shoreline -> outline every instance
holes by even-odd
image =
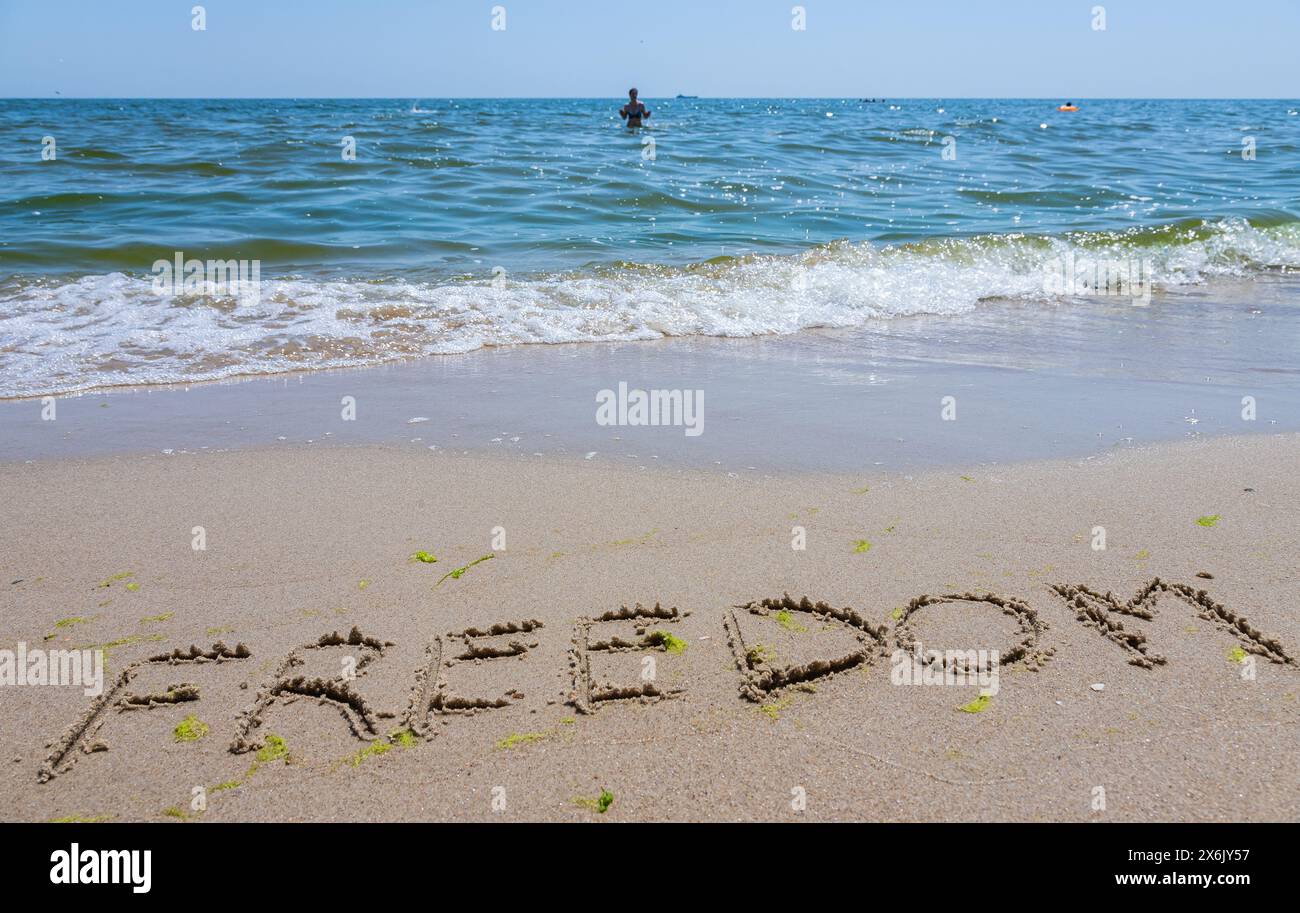
[[[1300,431],[1300,398],[1286,354],[1287,327],[1295,307],[1293,282],[1253,282],[1164,298],[1143,309],[1099,299],[1050,308],[999,302],[959,318],[907,317],[856,330],[815,330],[785,336],[733,339],[694,337],[632,342],[509,347],[367,367],[303,372],[181,386],[131,388],[0,402],[0,461],[137,453],[240,449],[252,446],[398,443],[464,454],[506,451],[528,455],[592,457],[596,462],[716,467],[735,472],[916,470],[1083,456],[1152,443],[1199,437]],[[680,427],[601,425],[597,397],[622,386],[703,397],[703,433],[693,437]]]

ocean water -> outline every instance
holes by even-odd
[[[654,113],[648,128],[629,132],[616,117],[621,100],[400,100],[0,100],[0,397],[362,365],[515,344],[642,340],[678,336],[763,337],[819,328],[861,328],[919,315],[948,316],[950,337],[987,301],[1017,301],[1017,320],[1031,321],[1068,301],[1115,302],[1050,278],[1083,262],[1131,265],[1123,292],[1163,293],[1300,271],[1300,101],[1087,101],[1078,113],[1061,113],[1047,100],[645,100]],[[256,260],[256,286],[206,291],[161,283],[155,263]]]

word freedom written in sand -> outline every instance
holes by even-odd
[[[464,694],[456,688],[458,665],[524,660],[537,648],[541,620],[517,620],[450,632],[426,645],[423,664],[415,673],[404,710],[375,707],[356,685],[366,668],[386,657],[394,644],[352,629],[348,636],[333,632],[290,652],[237,718],[231,753],[269,750],[264,725],[272,712],[304,696],[336,708],[358,740],[386,745],[433,738],[438,717],[475,714],[518,705],[525,695],[515,686],[494,694]],[[736,606],[721,615],[742,698],[762,704],[790,688],[804,688],[822,679],[871,664],[890,649],[887,625],[874,625],[856,610],[785,596]],[[686,688],[660,684],[656,664],[686,650],[690,611],[638,604],[575,620],[568,657],[569,682],[564,701],[585,715],[614,702],[636,700],[649,703],[683,697]],[[1049,589],[1075,612],[1076,619],[1129,654],[1130,664],[1149,670],[1166,663],[1139,632],[1120,623],[1155,618],[1157,600],[1166,595],[1239,641],[1242,665],[1252,671],[1256,656],[1293,669],[1300,666],[1275,637],[1264,634],[1202,590],[1154,578],[1126,602],[1081,585],[1056,585]],[[155,694],[135,694],[127,688],[141,672],[155,666],[171,675],[247,661],[253,653],[242,643],[232,649],[219,642],[211,650],[179,649],[129,664],[52,747],[38,774],[41,783],[69,770],[80,756],[108,750],[98,733],[117,711],[147,710],[201,700],[201,687],[188,682]],[[1014,597],[968,593],[918,596],[896,612],[892,642],[897,651],[920,652],[914,619],[930,607],[946,604],[993,607],[1016,621],[1015,641],[997,651],[1001,665],[1020,663],[1032,671],[1047,662],[1055,650],[1039,643],[1048,626],[1030,605]],[[807,630],[798,620],[847,633],[850,645],[838,654],[799,664],[780,664],[765,646],[747,639],[757,618],[771,619],[787,629]],[[632,653],[640,658],[641,675],[634,680],[610,683],[593,674],[592,660]],[[304,674],[301,668],[332,650],[342,650],[342,675],[326,678]],[[949,651],[940,662],[967,663],[974,651]],[[960,669],[967,677],[985,671],[968,665]]]

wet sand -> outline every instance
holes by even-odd
[[[719,469],[737,472],[855,472],[898,471],[1086,456],[1140,445],[1205,437],[1300,431],[1300,384],[1296,384],[1295,328],[1300,289],[1294,277],[1280,276],[1159,293],[1144,307],[1123,299],[1091,298],[1054,306],[991,301],[961,318],[919,317],[880,321],[863,330],[829,330],[758,339],[676,339],[657,342],[516,347],[421,359],[374,368],[315,372],[199,385],[115,390],[56,398],[53,422],[42,399],[0,400],[0,461],[323,444],[389,444],[462,453],[591,458],[601,464]],[[599,426],[595,420],[597,394],[624,382],[633,388],[703,391],[703,434],[688,437],[683,428]]]

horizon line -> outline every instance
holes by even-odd
[[[56,95],[48,96],[0,95],[0,101],[51,101],[55,100],[104,101],[256,101],[366,100],[373,101],[427,100],[468,101],[553,100],[597,100],[622,98],[622,95],[535,95],[501,96],[478,95],[456,96],[403,94],[399,95],[295,95],[273,96],[245,95],[221,96],[190,95],[174,96],[128,95]],[[1299,96],[1077,96],[1070,98],[1088,101],[1300,101]],[[774,96],[688,95],[680,93],[676,95],[639,95],[643,99],[668,100],[699,100],[864,101],[861,96],[808,95]],[[893,101],[1057,101],[1066,96],[1049,96],[899,95],[876,98],[867,96],[878,102]]]

